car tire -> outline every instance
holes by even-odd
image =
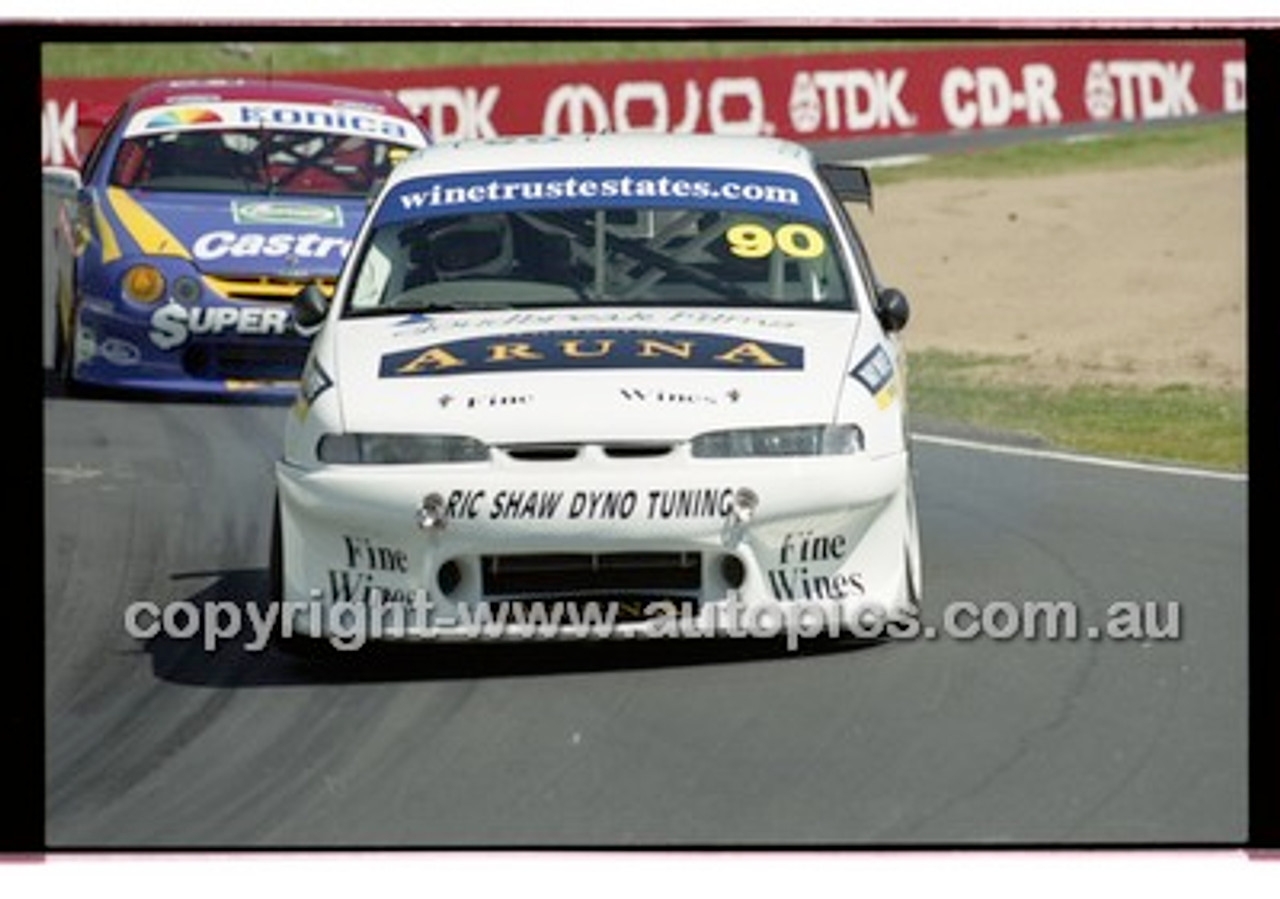
[[[270,643],[279,651],[295,659],[311,662],[326,662],[335,659],[336,650],[324,639],[284,631],[283,568],[283,550],[279,496],[273,502],[267,581],[267,602],[276,609]]]
[[[921,588],[922,572],[919,550],[919,531],[916,504],[914,474],[909,477],[906,501],[908,535],[903,547],[902,562],[907,605],[914,620],[913,627],[919,628],[922,605],[922,592]],[[843,628],[837,642],[857,646],[868,646],[889,643],[902,638],[897,626],[886,626],[883,632],[875,636],[856,633],[855,629],[850,627]]]
[[[61,395],[71,397],[80,395],[81,391],[74,378],[73,367],[74,350],[72,341],[75,330],[75,310],[71,312],[72,324],[69,335],[60,314],[55,314],[56,329],[55,334],[53,369]]]
[[[922,600],[923,570],[921,555],[921,542],[916,495],[914,471],[910,476],[907,498],[908,530],[908,539],[905,551],[905,556],[908,596],[909,600],[918,611]]]

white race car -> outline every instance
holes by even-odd
[[[880,287],[843,203],[871,201],[864,169],[820,164],[806,148],[781,140],[700,136],[616,135],[438,145],[397,166],[366,219],[331,300],[317,289],[303,293],[295,319],[315,334],[279,463],[271,571],[282,643],[355,647],[367,641],[865,633],[915,615],[921,571],[899,338],[908,310],[902,293]]]

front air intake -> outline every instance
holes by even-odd
[[[591,594],[598,596],[642,594],[648,596],[663,597],[673,595],[696,596],[701,588],[702,559],[699,553],[644,552],[640,553],[489,555],[481,558],[483,593],[487,598],[508,597],[541,597]]]

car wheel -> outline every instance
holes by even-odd
[[[75,331],[75,313],[74,308],[71,313],[71,326],[69,334],[60,314],[55,314],[56,325],[53,367],[61,393],[65,396],[76,396],[80,392],[74,378],[74,349],[72,342]]]
[[[859,635],[847,628],[842,638],[845,642],[863,645],[871,645],[892,642],[900,637],[909,627],[913,630],[919,626],[922,596],[921,586],[922,574],[920,555],[919,533],[915,499],[914,478],[909,481],[906,501],[907,507],[907,538],[903,546],[902,567],[906,604],[911,621],[905,621],[895,616],[878,635]]]
[[[275,608],[274,624],[272,629],[271,644],[280,651],[296,659],[315,662],[332,660],[337,652],[326,640],[290,632],[286,633],[284,627],[285,612],[283,586],[283,549],[279,501],[278,496],[273,503],[267,582],[268,588],[267,603]]]
[[[905,553],[908,600],[918,609],[922,598],[922,589],[923,569],[921,557],[921,542],[916,497],[914,473],[910,479],[907,497],[908,531],[908,540]]]

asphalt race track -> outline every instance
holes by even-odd
[[[132,601],[256,603],[265,594],[271,476],[286,410],[280,406],[70,399],[51,392],[45,397],[46,837],[49,848],[188,847],[970,846],[992,844],[1240,844],[1248,835],[1247,482],[1002,453],[920,439],[916,457],[926,565],[926,624],[941,628],[947,604],[1075,603],[1084,624],[1105,624],[1109,604],[1128,601],[1179,609],[1177,639],[1037,639],[951,636],[795,653],[750,643],[487,648],[429,652],[316,668],[232,641],[210,654],[197,639],[133,639],[124,628],[124,611]]]

